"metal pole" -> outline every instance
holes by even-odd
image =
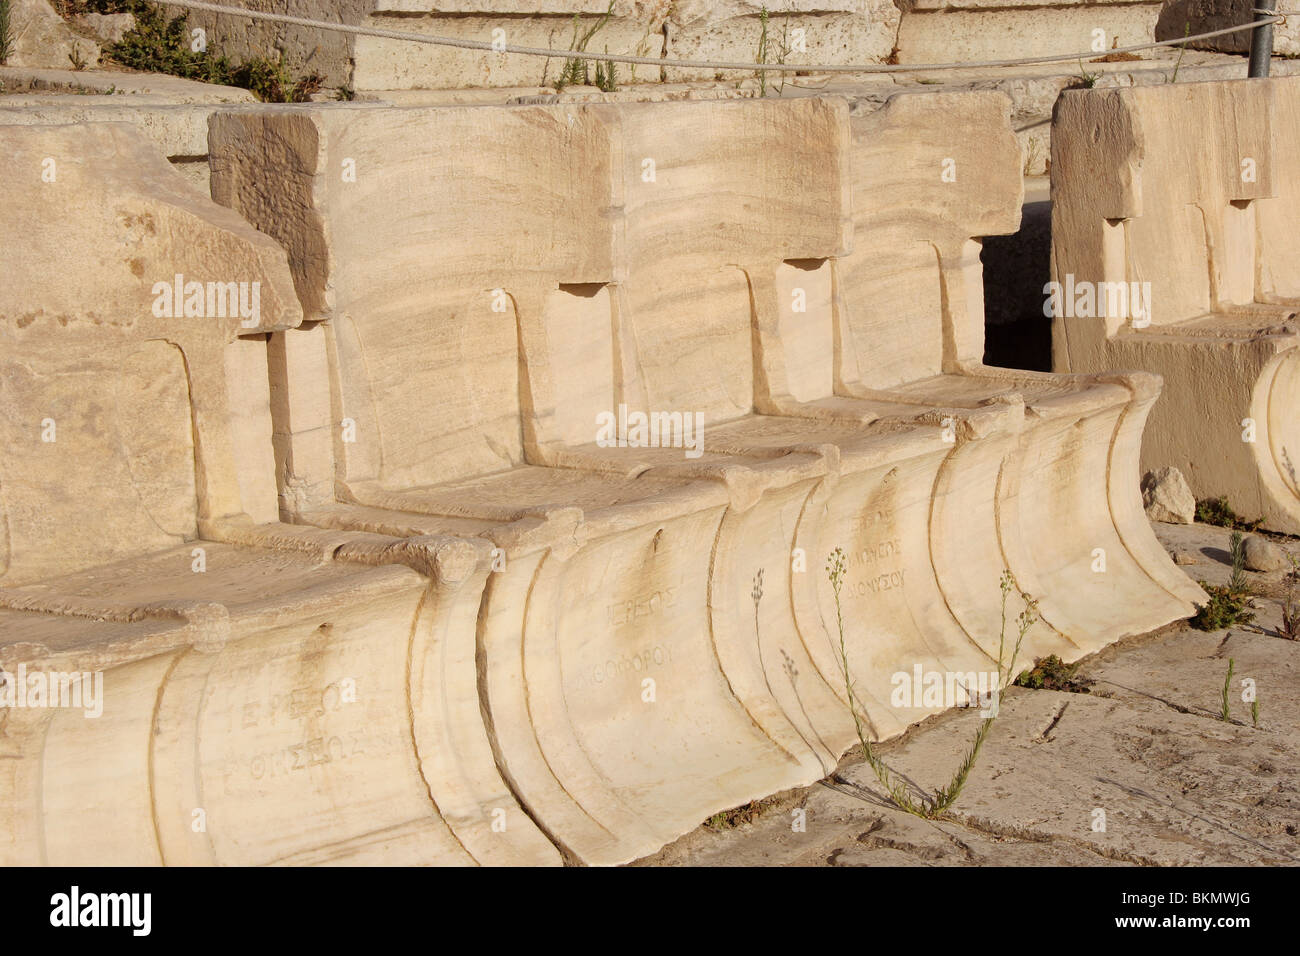
[[[1267,78],[1270,74],[1270,63],[1273,50],[1273,22],[1255,29],[1252,34],[1248,77]],[[1271,19],[1277,0],[1256,0],[1255,5],[1259,11],[1255,16],[1256,21]]]

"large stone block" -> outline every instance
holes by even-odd
[[[885,62],[893,50],[899,29],[900,11],[891,0],[797,0],[782,4],[766,4],[758,0],[733,0],[723,3],[689,0],[672,4],[665,23],[667,58],[721,62],[759,62],[792,64],[859,63]],[[739,79],[742,75],[729,70],[723,73],[706,68],[669,68],[665,71],[670,81],[686,80]],[[771,72],[768,83],[780,84],[782,75]],[[768,10],[765,41],[761,13]]]
[[[1187,29],[1193,35],[1245,24],[1255,19],[1255,9],[1261,5],[1251,0],[1169,0],[1165,4],[1158,23],[1156,33],[1158,39],[1178,39]],[[1273,27],[1275,54],[1293,57],[1300,54],[1300,22],[1293,17]],[[1204,49],[1238,53],[1248,53],[1251,43],[1252,31],[1240,31],[1195,42],[1193,46]],[[1286,3],[1277,3],[1276,7],[1284,11],[1288,9]]]
[[[595,30],[585,47],[590,51],[659,57],[663,50],[662,3],[604,2],[597,0],[549,0],[541,5],[500,0],[475,0],[449,5],[428,0],[379,0],[366,23],[376,28],[489,43],[495,41],[514,46],[567,50],[591,30]],[[361,36],[356,39],[354,86],[359,90],[539,86],[555,84],[564,66],[564,60],[426,44],[384,37]],[[660,80],[657,67],[639,66],[636,71],[641,82]],[[630,66],[618,66],[618,75],[627,83],[634,73]]]
[[[1267,528],[1300,532],[1300,492],[1294,465],[1300,444],[1293,408],[1297,394],[1296,308],[1300,301],[1300,278],[1291,249],[1300,203],[1294,188],[1300,139],[1300,79],[1280,78],[1064,94],[1054,119],[1053,176],[1053,273],[1060,286],[1054,328],[1054,365],[1060,369],[1138,368],[1161,374],[1166,385],[1143,441],[1143,468],[1178,467],[1198,497],[1226,495],[1239,512],[1265,518]],[[1206,116],[1233,117],[1232,122],[1203,122]]]
[[[997,95],[897,96],[884,110],[854,118],[840,182],[859,198],[837,239],[828,210],[806,217],[817,194],[807,185],[790,207],[781,167],[809,169],[806,143],[849,139],[789,107],[762,103],[634,106],[617,114],[624,133],[623,326],[655,349],[635,365],[650,409],[696,402],[724,421],[707,435],[704,447],[753,455],[833,443],[838,455],[837,482],[818,485],[800,519],[798,537],[815,556],[840,545],[850,554],[849,600],[858,599],[849,653],[866,695],[887,702],[896,670],[986,667],[996,653],[999,625],[994,596],[1004,567],[1040,601],[1047,626],[1026,650],[1077,657],[1110,641],[1184,615],[1201,592],[1174,569],[1142,520],[1135,459],[1143,414],[1154,394],[1148,381],[1053,377],[985,368],[977,235],[1014,231],[1020,201],[1019,152],[1009,128],[1007,100]],[[836,687],[842,670],[824,635],[834,634],[834,601],[823,579],[792,575],[797,626],[829,687]],[[881,733],[894,733],[925,712],[878,707]],[[780,551],[749,547],[748,561],[778,563]],[[1098,548],[1110,556],[1110,575],[1094,571]],[[1069,530],[1048,539],[1027,530],[1045,525]],[[748,148],[710,149],[706,127],[722,142]],[[708,307],[687,310],[683,286]],[[834,726],[817,728],[823,739],[837,740]],[[775,129],[763,148],[749,140]],[[833,164],[823,159],[815,168],[828,178]],[[789,678],[770,673],[769,685],[784,686]],[[643,173],[647,158],[655,163],[652,182]]]
[[[1136,45],[1153,41],[1164,0],[1053,0],[1047,4],[1037,0],[906,0],[898,35],[899,61],[905,63],[939,63],[1010,59],[1070,53]]]
[[[688,59],[758,62],[763,4],[742,0],[725,4],[673,3],[663,0],[549,0],[543,3],[520,3],[509,0],[470,0],[449,4],[420,0],[336,0],[323,11],[315,4],[310,11],[298,0],[287,0],[269,6],[279,12],[387,30],[472,41],[564,50],[600,23],[585,47],[591,52]],[[395,38],[344,34],[191,11],[189,21],[207,27],[226,53],[242,59],[280,49],[297,68],[322,71],[328,84],[364,90],[447,89],[551,85],[557,80],[565,61],[412,42]],[[798,0],[769,15],[767,62],[881,62],[891,54],[898,31],[900,12],[890,0],[844,0],[809,2]],[[660,82],[662,72],[657,65],[618,66],[620,84]],[[714,79],[716,70],[691,68],[668,70],[667,80]]]
[[[327,85],[349,87],[359,90],[452,89],[482,86],[532,86],[556,80],[564,61],[414,43],[390,38],[358,35],[196,11],[186,13],[189,24],[206,28],[225,54],[239,60],[282,52],[296,71],[322,73]],[[233,5],[356,26],[490,43],[502,36],[510,45],[568,49],[574,33],[574,16],[578,15],[583,33],[601,19],[610,4],[596,0],[548,0],[542,3],[521,3],[516,0],[490,0],[435,4],[429,0],[332,0],[327,4],[303,0],[237,0]],[[662,54],[664,3],[617,0],[610,19],[590,43],[591,52],[635,53],[655,57]],[[640,80],[659,81],[659,70],[641,67]],[[630,69],[620,69],[620,75],[630,79]]]

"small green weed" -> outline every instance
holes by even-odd
[[[776,797],[767,797],[738,807],[715,814],[706,821],[704,825],[709,829],[718,832],[734,829],[742,825],[754,822],[765,812],[775,806],[781,801]]]
[[[1083,88],[1091,89],[1095,87],[1097,82],[1101,75],[1100,73],[1090,73],[1086,71],[1080,58],[1079,62],[1080,72],[1076,81],[1070,84],[1070,88],[1074,89]]]
[[[1227,586],[1214,586],[1201,581],[1201,585],[1211,599],[1204,605],[1197,605],[1197,612],[1190,621],[1192,627],[1206,631],[1219,630],[1237,624],[1246,624],[1254,619],[1254,613],[1246,610],[1249,595],[1245,575],[1244,539],[1240,531],[1233,530],[1230,547],[1232,570]]]
[[[1281,636],[1292,641],[1300,641],[1300,608],[1296,601],[1296,587],[1300,579],[1300,565],[1295,557],[1288,552],[1288,557],[1292,565],[1292,570],[1286,574],[1287,588],[1282,607],[1282,622],[1280,630]]]
[[[322,87],[323,77],[315,71],[294,77],[283,52],[276,61],[258,57],[239,63],[234,63],[211,47],[201,50],[193,50],[184,13],[169,19],[163,8],[142,0],[87,0],[83,7],[102,13],[133,13],[136,25],[116,43],[106,48],[105,53],[118,63],[131,69],[177,76],[202,82],[248,89],[264,102],[305,102]]]
[[[1225,495],[1212,499],[1202,499],[1197,501],[1195,518],[1197,522],[1246,531],[1255,531],[1262,522],[1262,518],[1249,521],[1238,516],[1232,508]]]
[[[1091,679],[1075,676],[1080,663],[1066,664],[1055,654],[1047,657],[1036,659],[1034,667],[1021,673],[1015,680],[1015,685],[1028,688],[1052,690],[1076,693],[1090,693],[1091,686],[1096,682]]]
[[[14,51],[15,40],[12,21],[11,0],[0,0],[0,65],[5,64]]]
[[[864,758],[888,794],[890,800],[900,809],[926,819],[939,818],[957,800],[974,766],[999,710],[1003,689],[1010,675],[1015,672],[1015,664],[1025,636],[1038,619],[1037,602],[1019,589],[1009,571],[1004,572],[1000,581],[1001,599],[1001,628],[998,653],[998,682],[992,703],[981,721],[973,742],[949,783],[930,794],[922,794],[919,800],[914,799],[906,784],[893,774],[872,746],[865,725],[870,720],[865,707],[855,690],[847,654],[841,596],[847,565],[846,554],[838,547],[828,558],[826,569],[833,591],[839,637],[839,651],[849,709],[853,719]],[[1012,589],[1017,592],[1024,607],[1015,622],[1017,633],[1009,664],[1006,660],[1007,626],[1007,601]]]
[[[1190,621],[1191,627],[1205,631],[1216,631],[1239,624],[1250,623],[1254,617],[1253,612],[1246,611],[1246,596],[1232,591],[1229,587],[1213,586],[1201,581],[1201,585],[1211,599],[1204,605],[1197,605],[1197,612]]]
[[[617,90],[618,79],[616,63],[612,61],[596,61],[594,85],[604,92],[613,92]]]
[[[584,32],[579,15],[575,13],[573,20],[573,35],[569,49],[576,52],[586,52],[588,44],[608,22],[612,16],[615,0],[610,0],[607,11]],[[583,58],[567,58],[555,85],[557,92],[570,85],[591,85],[588,65],[589,61]]]
[[[1222,690],[1221,699],[1221,704],[1220,719],[1225,722],[1230,721],[1230,687],[1232,678],[1234,673],[1235,663],[1234,659],[1229,658],[1229,663]]]

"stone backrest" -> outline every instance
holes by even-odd
[[[1278,78],[1268,80],[1269,94],[1268,127],[1272,140],[1270,177],[1273,195],[1257,204],[1258,241],[1257,253],[1258,279],[1257,300],[1268,301],[1274,298],[1293,300],[1300,299],[1300,260],[1296,255],[1296,225],[1300,220],[1300,78]]]
[[[836,264],[843,339],[840,374],[846,386],[881,390],[981,362],[984,343],[982,284],[978,237],[1016,231],[1023,192],[1018,147],[1008,124],[1009,100],[1000,93],[900,94],[874,112],[852,118],[853,252]]]
[[[608,291],[611,278],[609,136],[591,112],[578,108],[285,109],[221,114],[212,119],[213,195],[285,244],[308,321],[327,320],[333,325],[338,390],[335,422],[352,431],[335,444],[343,481],[377,481],[387,487],[413,487],[498,472],[523,460],[525,413],[566,434],[582,419],[589,437],[597,408],[611,408],[614,368]],[[537,349],[571,369],[549,382],[529,382],[521,355]],[[329,389],[327,380],[299,382],[299,387]],[[277,144],[279,155],[267,154],[266,142]],[[582,351],[555,352],[577,342]]]
[[[791,390],[810,399],[831,395],[833,384],[833,336],[829,311],[786,309],[798,287],[806,298],[815,285],[806,275],[829,275],[825,260],[847,253],[850,238],[847,104],[837,99],[791,99],[639,104],[598,108],[616,134],[615,182],[622,210],[618,251],[620,327],[631,340],[637,363],[627,381],[629,400],[653,410],[698,412],[714,423],[753,412],[756,389]],[[767,368],[754,362],[756,330],[766,324],[781,342],[784,360]],[[780,379],[756,383],[756,376]]]
[[[301,313],[289,281],[284,252],[233,214],[197,194],[141,136],[124,125],[34,127],[0,125],[0,156],[9,184],[0,212],[5,280],[0,285],[0,537],[0,585],[17,585],[160,550],[201,535],[205,520],[246,514],[258,521],[275,520],[276,508],[264,345],[265,333],[299,324]],[[73,224],[51,230],[49,222]]]
[[[1295,188],[1296,101],[1300,96],[1298,81],[1287,78],[1137,87],[1119,90],[1066,92],[1057,103],[1053,124],[1053,275],[1061,283],[1149,283],[1149,314],[1090,306],[1080,290],[1073,305],[1062,303],[1069,318],[1095,318],[1108,336],[1127,324],[1171,325],[1277,296],[1295,295],[1300,286],[1300,272],[1290,251],[1297,207]]]

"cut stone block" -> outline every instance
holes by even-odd
[[[4,65],[13,66],[63,69],[93,67],[97,65],[100,55],[99,46],[92,41],[76,34],[55,11],[47,0],[11,0],[10,29],[13,48]]]
[[[201,104],[177,104],[161,105],[155,102],[140,102],[144,95],[133,97],[129,103],[122,102],[123,96],[39,96],[6,96],[0,104],[14,103],[14,108],[0,108],[0,124],[27,125],[71,125],[87,123],[121,123],[131,126],[152,143],[157,151],[167,158],[180,173],[205,196],[210,195],[207,150],[207,118],[217,106]]]
[[[1064,93],[1053,121],[1053,276],[1058,285],[1054,323],[1054,366],[1060,370],[1142,369],[1164,377],[1164,395],[1154,410],[1141,450],[1144,468],[1170,465],[1182,471],[1197,499],[1226,496],[1239,513],[1264,516],[1265,528],[1300,534],[1300,488],[1294,466],[1300,451],[1300,421],[1290,411],[1300,399],[1300,357],[1296,318],[1300,302],[1300,274],[1293,251],[1295,223],[1300,220],[1300,192],[1290,186],[1300,174],[1300,77]],[[1205,123],[1205,116],[1233,116],[1232,123]]]
[[[6,281],[0,289],[0,380],[0,652],[9,688],[36,676],[75,684],[82,697],[6,707],[0,782],[0,858],[7,864],[260,864],[280,862],[559,863],[560,856],[524,814],[497,772],[478,708],[473,632],[487,572],[487,552],[463,540],[328,533],[278,524],[265,337],[298,326],[302,318],[283,250],[229,211],[195,194],[139,133],[113,123],[74,126],[0,126],[0,155],[12,179],[0,203]],[[98,685],[95,708],[83,695]]]
[[[564,58],[545,58],[411,42],[392,38],[337,33],[191,11],[188,20],[221,40],[222,51],[239,59],[282,48],[295,68],[321,70],[330,85],[349,85],[360,91],[551,85],[558,81]],[[563,51],[574,43],[574,16],[580,18],[579,37],[599,22],[611,4],[597,0],[549,0],[543,4],[500,0],[435,3],[430,0],[333,0],[323,12],[319,4],[287,0],[283,12],[385,30]],[[587,42],[589,52],[716,61],[758,62],[762,3],[743,0],[720,3],[617,0],[610,17]],[[894,47],[901,14],[891,0],[798,0],[769,15],[767,62],[816,63],[884,62]],[[616,67],[620,85],[661,82],[661,67],[651,64]],[[713,80],[717,71],[707,67],[668,70],[668,81]]]
[[[168,10],[169,17],[184,13],[188,29],[203,28],[222,53],[236,63],[260,57],[275,60],[281,50],[293,74],[318,72],[325,77],[325,85],[335,87],[351,85],[356,36],[350,34],[196,10]],[[293,16],[355,26],[364,23],[376,4],[376,0],[279,0],[273,5],[249,0],[231,0],[220,5],[270,11]]]
[[[835,477],[767,493],[735,518],[783,528],[782,496],[806,496],[795,535],[818,566],[831,549],[849,542],[849,593],[863,599],[846,648],[864,696],[878,703],[875,733],[894,734],[928,711],[897,706],[891,693],[898,670],[970,671],[997,667],[999,573],[1006,567],[1039,602],[1047,624],[1024,651],[1078,657],[1116,639],[1189,615],[1202,592],[1173,567],[1142,517],[1135,458],[1144,414],[1157,393],[1149,378],[1038,375],[985,368],[977,235],[1015,229],[1021,186],[1007,99],[996,95],[901,96],[847,128],[834,102],[786,104],[759,101],[598,107],[619,132],[621,164],[617,322],[635,350],[624,394],[647,409],[703,407],[710,422],[703,452],[756,456],[832,447]],[[761,679],[783,715],[810,738],[843,748],[845,726],[788,687],[806,654],[830,689],[843,688],[833,596],[823,575],[789,575],[796,620],[763,624],[769,650]],[[738,552],[718,548],[736,595],[728,605],[722,581],[715,588],[714,633],[721,653],[741,640],[736,620],[755,568],[783,567],[788,547],[769,532]],[[592,469],[614,452],[565,448],[563,461]],[[863,201],[844,219],[846,185]],[[1068,535],[1036,536],[1038,527],[1068,528]],[[740,667],[723,667],[738,688]],[[833,150],[845,157],[837,178]],[[748,562],[748,576],[729,569]]]
[[[556,82],[564,60],[417,43],[391,38],[342,33],[190,10],[186,22],[205,27],[224,53],[239,61],[283,49],[288,63],[298,72],[319,71],[328,85],[362,90],[457,89],[468,87],[530,86]],[[601,18],[610,4],[596,0],[547,0],[543,3],[495,0],[448,3],[416,0],[282,0],[276,12],[374,29],[567,51],[574,36],[574,15],[579,16],[584,34]],[[617,0],[611,18],[589,43],[590,52],[637,53],[655,58],[662,55],[664,4]],[[658,67],[638,67],[640,81],[659,82]],[[631,68],[618,68],[624,83],[630,79]],[[259,4],[237,0],[232,5],[259,8]]]
[[[664,27],[667,38],[664,56],[670,59],[741,63],[759,61],[763,34],[762,11],[768,10],[766,45],[761,58],[768,63],[801,64],[849,63],[858,64],[885,62],[894,48],[902,15],[893,0],[794,0],[781,4],[767,4],[759,0],[687,0],[671,4]],[[734,81],[744,76],[734,71],[720,72],[704,68],[665,68],[668,81],[725,79]],[[774,87],[782,82],[781,73],[768,73],[768,83]],[[795,74],[785,74],[787,83]]]
[[[406,40],[362,35],[355,38],[353,85],[358,90],[386,90],[482,87],[545,86],[556,84],[566,63],[563,57],[549,58],[410,42]],[[574,14],[580,14],[579,37],[599,23],[608,4],[580,0],[551,4],[562,9],[538,11],[533,3],[521,11],[505,1],[472,6],[490,8],[451,13],[440,2],[436,12],[429,9],[413,10],[406,7],[433,7],[433,2],[412,4],[392,0],[380,3],[365,23],[373,28],[491,43],[495,40],[508,45],[565,51],[574,43]],[[662,24],[630,17],[631,2],[616,3],[615,14],[590,40],[586,48],[593,53],[605,52],[660,57],[663,51]],[[637,66],[638,80],[656,82],[661,78],[657,66]],[[619,64],[615,70],[623,83],[631,81],[631,65]],[[594,76],[595,62],[588,61],[589,76]]]
[[[76,70],[69,68],[37,68],[0,66],[0,80],[5,87],[4,107],[38,105],[67,107],[71,109],[102,105],[124,106],[129,103],[132,107],[149,106],[257,103],[257,97],[247,89],[203,82],[163,73],[126,72],[114,70]],[[68,98],[69,92],[81,98],[73,101]]]
[[[1183,36],[1186,28],[1194,35],[1240,25],[1255,19],[1254,9],[1262,6],[1252,0],[1179,0],[1165,4],[1157,29],[1157,39],[1175,39]],[[1300,21],[1289,16],[1283,23],[1274,25],[1273,30],[1275,55],[1292,57],[1300,55]],[[1192,43],[1192,47],[1236,53],[1249,53],[1252,32],[1240,31]],[[1285,3],[1277,3],[1276,9],[1289,10]]]
[[[1007,99],[995,93],[896,95],[881,110],[853,118],[852,180],[855,195],[873,198],[854,205],[854,251],[835,263],[836,393],[869,401],[898,403],[966,425],[979,440],[955,443],[936,480],[928,525],[929,547],[943,613],[918,616],[928,630],[942,621],[996,659],[1002,621],[996,595],[1004,568],[1039,604],[1043,624],[1030,633],[1023,655],[1057,653],[1072,660],[1114,640],[1187,615],[1200,590],[1173,568],[1143,519],[1134,460],[1145,405],[1155,397],[1147,382],[1122,378],[1057,376],[983,366],[983,299],[977,236],[1014,231],[1022,192]],[[991,412],[1000,408],[1006,421],[995,430]],[[1096,571],[1099,548],[1104,554],[1104,574]]]
[[[1100,56],[1114,46],[1125,47],[1152,42],[1165,0],[1032,0],[907,0],[898,34],[898,56],[901,63],[943,63],[1011,59],[1072,53],[1093,50]]]

